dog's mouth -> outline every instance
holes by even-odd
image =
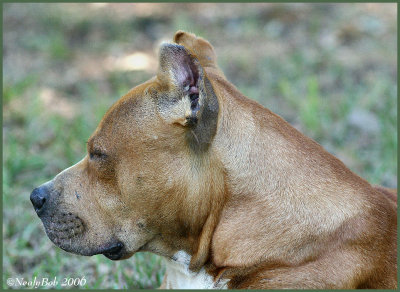
[[[71,213],[65,213],[53,215],[48,218],[41,218],[45,227],[46,232],[51,241],[60,248],[66,251],[86,256],[90,256],[98,254],[101,254],[111,260],[119,260],[125,258],[127,253],[124,244],[117,240],[113,240],[112,242],[95,249],[94,250],[89,247],[82,247],[82,239],[86,228],[82,220],[77,216]]]
[[[106,257],[111,260],[117,260],[121,259],[124,255],[125,254],[124,247],[123,243],[119,242],[115,244],[101,252],[99,253],[102,254]]]

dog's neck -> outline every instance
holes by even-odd
[[[213,263],[218,267],[251,265],[256,262],[264,262],[277,261],[293,265],[300,264],[310,256],[310,251],[318,252],[306,240],[311,237],[322,238],[334,232],[347,220],[355,216],[361,211],[363,198],[358,195],[354,185],[358,184],[358,192],[363,188],[368,189],[369,185],[350,171],[337,159],[328,153],[318,144],[300,133],[280,117],[255,102],[247,100],[236,88],[223,78],[209,75],[217,94],[223,105],[219,114],[218,129],[215,138],[216,152],[225,170],[225,183],[230,197],[225,205],[213,237],[212,244]],[[268,222],[256,219],[268,217]],[[292,253],[301,248],[304,253]],[[253,246],[253,251],[248,251],[246,247]],[[286,230],[282,230],[281,226],[287,226]],[[253,151],[260,148],[263,151]],[[325,246],[320,242],[319,247]]]

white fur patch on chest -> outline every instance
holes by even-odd
[[[197,274],[189,270],[189,266],[191,258],[192,257],[183,251],[179,251],[174,255],[172,259],[167,261],[167,267],[166,271],[167,275],[166,288],[169,289],[227,289],[228,280],[224,280],[222,279],[215,283],[213,277],[208,274],[203,267]]]

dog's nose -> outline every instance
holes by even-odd
[[[37,213],[42,210],[49,196],[47,187],[44,185],[34,189],[31,194],[30,197],[30,199]]]

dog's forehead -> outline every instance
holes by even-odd
[[[143,86],[143,84],[130,90],[127,94],[123,96],[109,108],[104,117],[99,125],[103,127],[107,125],[118,124],[122,126],[127,123],[129,124],[136,121],[137,122],[146,118],[146,117],[151,115],[152,106],[150,105],[151,101],[150,95],[148,90],[151,84],[145,84],[148,86]]]
[[[115,143],[126,138],[136,137],[156,124],[157,116],[155,112],[154,97],[152,94],[153,88],[158,85],[152,79],[144,83],[135,87],[117,101],[108,109],[91,138],[100,139],[104,137],[112,138],[113,141],[109,141]]]

